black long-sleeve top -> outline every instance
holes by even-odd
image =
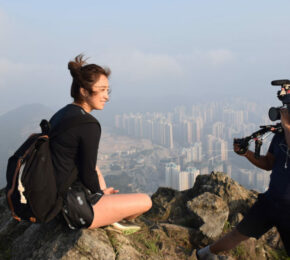
[[[87,188],[93,193],[99,192],[101,191],[96,170],[96,165],[98,149],[101,132],[101,127],[98,121],[93,116],[89,114],[96,122],[96,124],[88,123],[81,124],[70,128],[64,132],[61,133],[51,140],[50,145],[52,155],[52,159],[55,170],[57,184],[59,191],[64,191],[67,187],[68,183],[78,177]],[[88,114],[79,106],[73,104],[69,104],[54,114],[50,121],[51,128],[52,130],[70,118],[81,117]],[[77,176],[72,176],[77,174]]]

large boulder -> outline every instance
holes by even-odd
[[[152,208],[146,215],[149,219],[161,222],[165,222],[176,223],[176,221],[186,216],[188,212],[185,206],[187,199],[181,192],[174,190],[170,188],[162,188],[162,187],[157,190],[157,192],[152,195],[152,200],[153,204]]]
[[[229,210],[230,218],[238,213],[242,213],[244,215],[253,204],[257,198],[258,193],[252,190],[248,190],[229,177],[225,174],[220,172],[213,172],[209,175],[199,175],[196,179],[194,187],[186,192],[186,196],[191,197],[195,197],[206,192],[214,194],[220,197],[228,204]]]
[[[222,233],[225,223],[228,219],[229,211],[227,204],[218,196],[208,192],[206,192],[198,196],[187,202],[187,207],[191,214],[195,217],[193,221],[194,223],[198,224],[197,228],[201,231],[203,235],[210,239],[214,239],[218,237]]]

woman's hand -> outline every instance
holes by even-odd
[[[114,194],[119,192],[119,190],[116,190],[112,187],[107,187],[109,188],[105,188],[103,191],[105,195],[109,195]]]

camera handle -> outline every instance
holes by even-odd
[[[263,142],[262,140],[266,138],[268,135],[263,138],[263,135],[267,133],[267,132],[278,133],[282,133],[283,131],[283,129],[281,123],[277,123],[276,125],[268,125],[260,126],[261,129],[253,133],[249,136],[243,138],[235,139],[234,138],[234,143],[239,145],[240,146],[240,150],[238,153],[238,154],[242,154],[246,153],[247,149],[248,149],[249,143],[251,140],[255,140],[255,158],[257,158],[257,160],[260,156],[260,152]]]
[[[256,139],[255,142],[255,151],[254,155],[256,159],[257,157],[257,160],[260,156],[260,153],[261,147],[263,143],[262,139]]]

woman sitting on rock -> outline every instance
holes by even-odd
[[[64,205],[62,211],[64,217],[70,228],[95,228],[108,225],[124,219],[130,220],[135,218],[150,209],[152,205],[150,197],[145,194],[115,194],[119,192],[112,187],[107,188],[103,177],[100,171],[96,166],[97,157],[99,142],[101,134],[101,127],[99,123],[93,116],[89,114],[92,110],[102,110],[109,97],[109,85],[108,78],[110,74],[110,70],[101,67],[95,64],[86,64],[81,54],[72,61],[67,64],[73,79],[71,87],[71,95],[73,99],[73,103],[67,105],[54,114],[50,121],[52,131],[56,128],[68,121],[80,119],[80,123],[57,136],[51,142],[52,159],[56,172],[57,183],[59,190],[64,191]],[[82,121],[83,118],[89,118],[88,122]]]

